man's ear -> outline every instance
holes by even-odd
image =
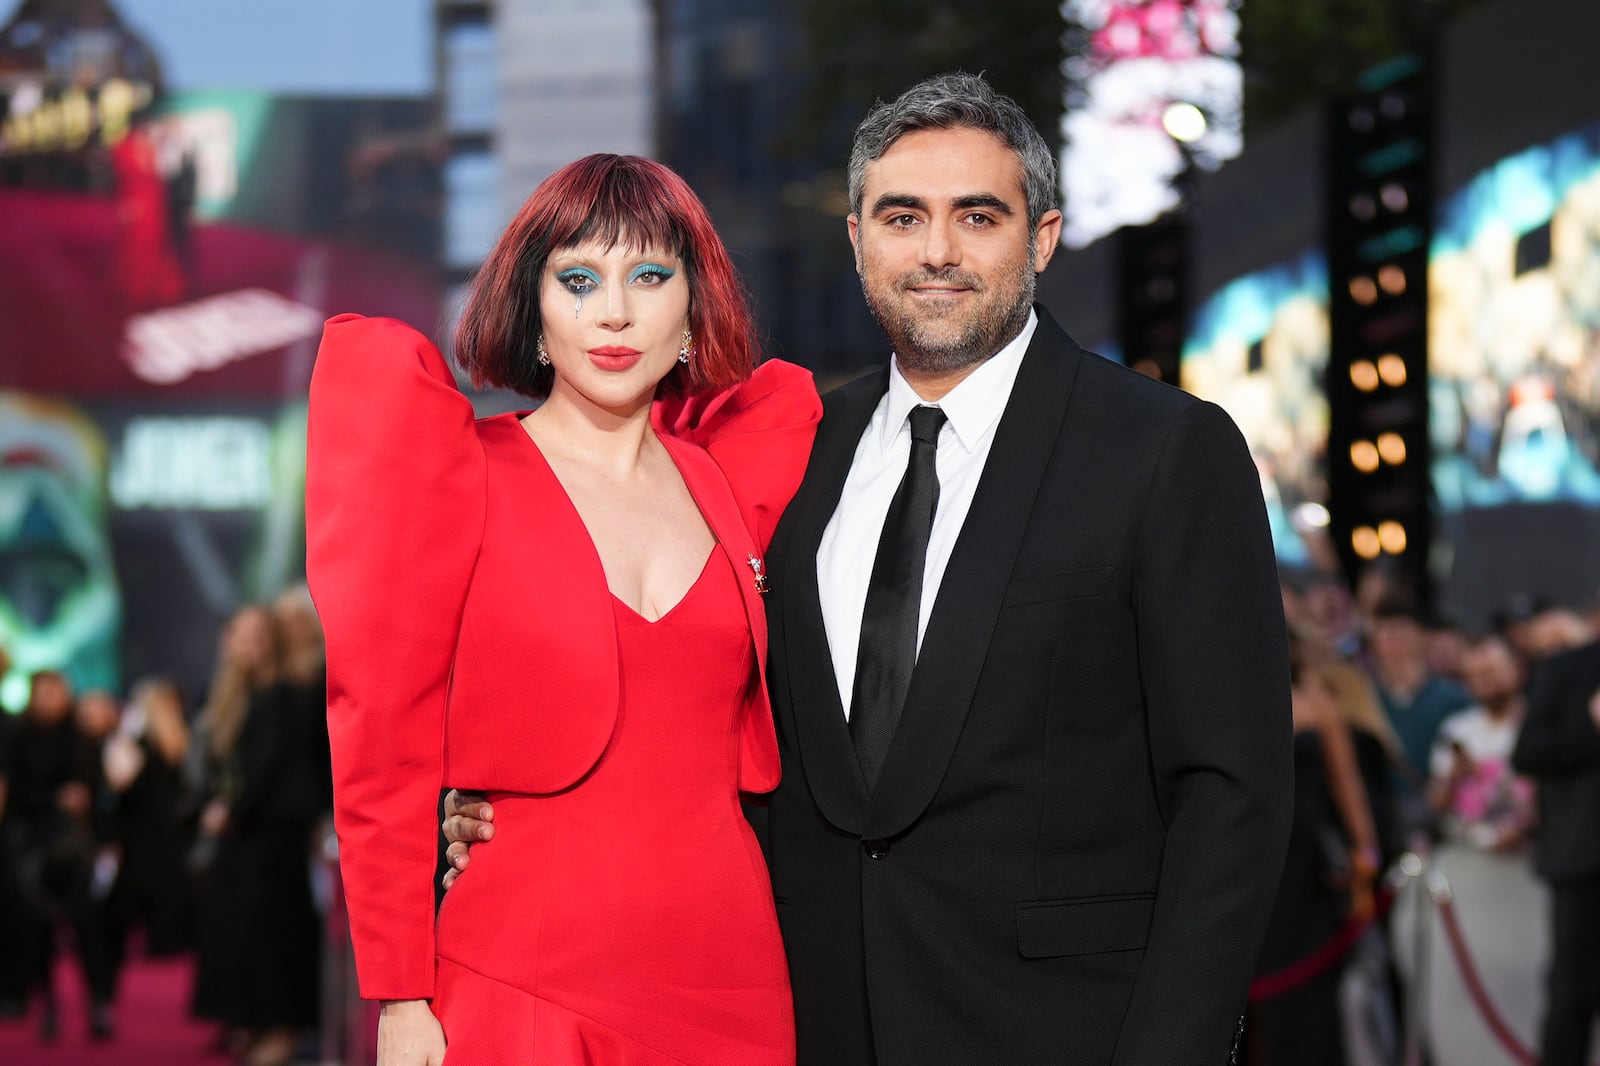
[[[1036,273],[1044,270],[1059,246],[1063,219],[1061,211],[1052,209],[1042,216],[1033,236],[1035,256],[1035,267]]]
[[[846,217],[848,235],[852,246],[856,269],[859,276],[863,272],[861,255],[859,226],[860,220],[858,214],[852,213]]]

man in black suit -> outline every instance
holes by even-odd
[[[1033,300],[1035,276],[1055,254],[1060,228],[1053,154],[1019,108],[977,76],[945,75],[874,108],[857,132],[851,160],[849,232],[867,300],[894,347],[890,366],[828,395],[808,472],[769,549],[770,682],[785,774],[766,811],[765,844],[791,971],[801,1066],[1079,1063],[1160,1066],[1228,1061],[1286,848],[1292,786],[1287,640],[1258,475],[1238,431],[1220,409],[1082,351]],[[456,841],[471,839],[478,825],[459,818],[447,828]]]
[[[1588,1066],[1593,1025],[1600,1010],[1600,643],[1591,643],[1546,659],[1533,674],[1527,712],[1512,757],[1513,768],[1537,780],[1539,809],[1535,870],[1549,882],[1551,894],[1551,951],[1540,1061],[1544,1066]]]

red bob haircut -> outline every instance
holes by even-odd
[[[534,191],[493,248],[476,277],[456,331],[454,352],[476,385],[507,388],[538,399],[549,395],[554,370],[537,362],[536,343],[541,334],[540,291],[547,262],[553,253],[593,240],[636,249],[651,247],[671,251],[684,265],[690,293],[689,319],[696,350],[688,365],[676,364],[660,384],[664,393],[684,395],[727,387],[747,378],[755,365],[754,329],[744,291],[703,204],[681,177],[663,164],[637,156],[594,154],[570,163],[547,178]]]

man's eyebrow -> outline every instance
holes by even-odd
[[[879,197],[873,204],[872,214],[876,215],[888,209],[899,208],[926,210],[926,201],[920,197],[908,194],[886,194]]]
[[[981,208],[988,208],[1006,216],[1012,216],[1014,212],[1010,204],[993,194],[982,193],[959,197],[952,200],[952,206],[958,209]]]

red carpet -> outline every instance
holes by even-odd
[[[43,1044],[37,1039],[38,1005],[26,1020],[0,1021],[0,1062],[8,1066],[224,1066],[231,1061],[227,1056],[208,1052],[217,1028],[191,1020],[186,1012],[191,990],[193,959],[189,957],[154,960],[133,957],[123,975],[114,1012],[116,1031],[113,1040],[96,1043],[89,1040],[85,989],[74,963],[59,962],[55,981],[61,1004],[60,1032],[54,1044]]]

